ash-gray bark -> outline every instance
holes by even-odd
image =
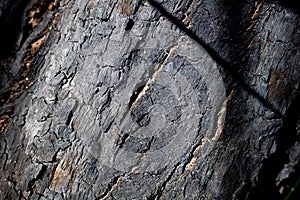
[[[192,0],[184,1],[102,0],[76,1],[42,0],[13,1],[5,0],[0,2],[0,60],[0,199],[264,199],[281,199],[287,196],[299,178],[300,138],[299,74],[300,48],[299,10],[292,1],[285,3],[278,1],[233,1],[211,0],[200,1]],[[296,198],[297,189],[289,199]]]

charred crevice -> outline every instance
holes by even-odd
[[[41,180],[42,180],[44,175],[45,175],[47,170],[47,166],[45,165],[43,165],[40,171],[36,177],[29,181],[28,186],[29,189],[28,190],[30,193],[29,197],[30,196],[33,194],[33,193],[35,186],[36,181]]]
[[[104,110],[110,106],[112,99],[111,88],[107,89],[105,93],[104,92],[103,97],[105,94],[106,98],[105,101],[104,101],[102,106],[101,107],[98,112],[98,115],[100,115]]]
[[[252,200],[259,199],[271,199],[278,200],[282,199],[282,198],[279,192],[279,188],[277,188],[275,179],[282,168],[284,163],[288,162],[288,158],[287,160],[288,155],[284,152],[280,151],[275,154],[271,155],[263,164],[263,166],[260,171],[258,178],[258,182],[256,186],[250,190],[249,197],[248,199]]]
[[[247,2],[235,0],[225,1],[226,6],[225,12],[229,19],[228,18],[229,23],[222,28],[227,29],[229,35],[229,39],[228,43],[229,47],[229,51],[228,54],[230,58],[229,59],[231,63],[231,70],[237,70],[239,75],[242,73],[243,67],[247,65],[249,57],[249,48],[247,48],[252,38],[256,33],[254,29],[250,26],[256,22],[251,19],[251,14],[252,16],[256,9],[254,1]],[[259,5],[259,1],[255,2]]]
[[[143,86],[138,87],[133,93],[130,99],[129,103],[128,107],[129,105],[129,110],[131,108],[134,103],[137,99],[140,93],[142,92],[146,85],[141,85]]]
[[[143,114],[136,116],[133,114],[131,115],[132,117],[137,123],[140,127],[144,127],[150,124],[151,119],[149,115],[149,113],[143,113]]]
[[[95,199],[99,200],[105,198],[112,190],[114,186],[115,185],[116,185],[120,178],[123,178],[121,177],[125,175],[120,175],[115,177],[114,177],[110,183],[108,183],[108,185],[104,193]]]
[[[70,112],[67,118],[66,125],[69,126],[71,121],[73,117],[73,111],[70,111]]]
[[[12,84],[12,80],[11,75],[10,75],[8,66],[7,66],[4,61],[3,63],[0,59],[0,106],[3,106],[5,104],[6,100],[7,99],[8,99],[10,95],[10,91],[8,89],[11,85]]]
[[[126,25],[125,29],[126,31],[131,30],[134,25],[134,23],[133,19],[129,19]]]
[[[244,89],[251,95],[257,99],[267,108],[273,111],[277,116],[282,117],[283,117],[283,114],[278,110],[267,100],[259,94],[246,83],[239,74],[236,70],[234,66],[230,63],[222,58],[216,51],[207,44],[191,30],[186,27],[183,23],[171,14],[157,2],[153,0],[146,0],[154,7],[174,24],[205,49],[208,53],[215,61],[218,64],[227,72],[228,72],[233,79]]]
[[[124,61],[121,66],[121,69],[126,72],[127,70],[128,72],[131,68],[131,67],[135,60],[138,55],[139,51],[138,49],[131,51],[128,56]]]
[[[253,187],[250,193],[250,199],[257,199],[261,197],[272,199],[282,199],[286,194],[281,195],[278,187],[276,184],[276,179],[278,175],[283,168],[285,164],[289,162],[289,158],[288,151],[294,144],[297,139],[297,134],[296,130],[297,124],[297,120],[300,115],[300,95],[299,88],[297,94],[287,111],[287,114],[283,121],[283,127],[279,130],[277,140],[277,149],[275,153],[265,160],[261,169],[259,173],[257,186]],[[287,185],[293,185],[295,182],[292,180],[284,182]],[[300,175],[299,167],[295,173],[297,174],[296,178]],[[296,189],[299,190],[299,188]]]
[[[186,170],[187,165],[191,162],[194,157],[195,159],[195,153],[198,148],[202,145],[202,140],[204,137],[204,135],[200,134],[202,135],[199,135],[195,141],[197,141],[189,153],[187,153],[181,158],[182,164],[183,162],[182,169],[181,173],[183,174]],[[202,122],[202,119],[201,120]]]
[[[148,141],[145,145],[144,148],[140,149],[141,150],[137,153],[145,153],[151,149],[151,146],[155,138],[156,137],[151,137],[150,141],[149,139]]]
[[[157,200],[161,199],[162,196],[165,189],[167,185],[168,184],[175,173],[178,167],[179,167],[181,163],[177,163],[173,168],[171,172],[169,174],[165,180],[162,184],[160,188],[156,189],[158,190],[148,198],[146,199],[151,200]]]
[[[36,1],[38,2],[29,10],[28,10],[26,14],[27,16],[25,25],[23,27],[23,33],[22,40],[20,46],[22,46],[22,45],[28,37],[33,31],[36,26],[40,23],[43,18],[43,17],[48,10],[54,11],[58,6],[55,2],[57,1],[55,0],[44,0],[40,1]]]
[[[113,124],[114,121],[112,121],[105,126],[103,126],[103,129],[104,133],[107,133],[110,129]]]
[[[31,0],[19,0],[11,1],[8,0],[1,2],[5,5],[3,11],[2,9],[2,14],[0,17],[0,25],[1,29],[0,34],[0,60],[2,60],[6,59],[11,56],[16,49],[17,40],[18,40],[20,32],[22,31],[22,29],[24,14],[26,7],[30,1]]]
[[[7,91],[6,91],[2,93],[0,93],[0,105],[1,107],[5,105],[6,104],[6,100],[9,99],[10,95],[11,95],[11,91],[9,90]]]
[[[129,134],[125,134],[123,135],[119,135],[119,136],[115,144],[118,146],[120,147],[118,148],[123,148],[124,145],[126,141],[129,137]]]

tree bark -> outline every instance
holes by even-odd
[[[293,1],[231,1],[213,0],[208,1],[120,0],[87,1],[41,0],[14,1],[4,0],[0,4],[0,24],[1,28],[0,43],[0,168],[0,199],[285,199],[296,199],[300,189],[296,187],[300,173],[300,135],[299,74],[300,48],[299,10]]]

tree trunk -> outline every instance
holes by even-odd
[[[0,5],[0,24],[1,28],[0,43],[0,168],[0,199],[284,199],[294,199],[299,193],[298,184],[300,172],[300,116],[299,91],[300,31],[299,10],[293,1],[237,1],[207,0],[203,1],[123,0],[84,1],[44,0],[1,0]]]

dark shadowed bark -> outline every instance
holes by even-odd
[[[294,1],[186,0],[171,1],[161,0],[79,0],[75,1],[55,0],[1,0],[0,8],[0,199],[297,199],[300,190],[296,187],[300,180],[300,99],[299,86],[300,36],[299,9]]]

